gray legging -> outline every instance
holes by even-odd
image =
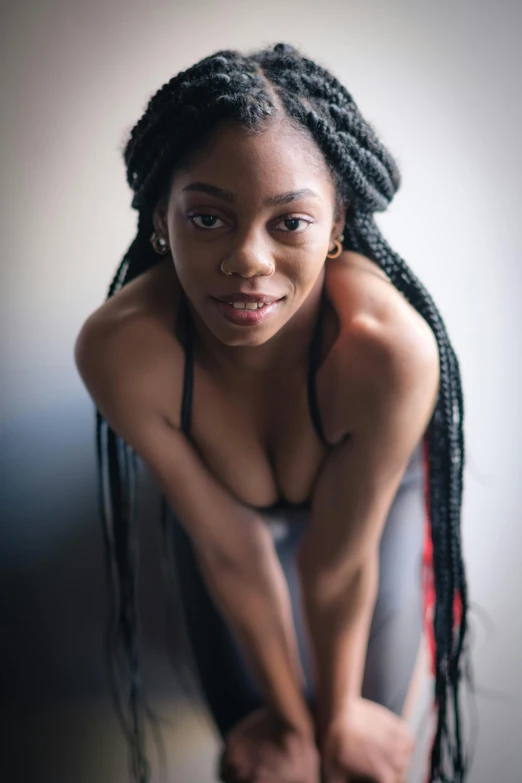
[[[416,448],[391,506],[381,539],[379,554],[379,588],[370,630],[362,690],[363,697],[382,704],[397,714],[401,714],[412,675],[423,628],[423,602],[421,575],[424,538],[424,474],[421,441]],[[223,739],[230,728],[249,712],[263,705],[263,701],[242,654],[220,611],[209,594],[199,571],[190,539],[174,514],[170,512],[174,542],[174,557],[182,611],[198,676],[210,712]],[[306,683],[305,695],[309,705],[313,708],[314,696],[310,673],[310,655],[304,629],[299,585],[295,559],[296,547],[305,528],[309,512],[285,510],[283,518],[280,511],[266,517],[289,588],[296,632]]]

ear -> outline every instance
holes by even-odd
[[[157,204],[153,213],[153,223],[155,231],[162,237],[168,240],[168,223],[167,219],[168,201],[166,198],[162,198]]]
[[[330,237],[330,245],[343,234],[346,218],[346,209],[344,205],[341,205],[337,207]]]

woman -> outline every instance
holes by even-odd
[[[397,167],[342,85],[331,74],[284,43],[246,56],[234,51],[218,52],[176,76],[157,92],[132,132],[124,154],[139,230],[111,285],[108,300],[86,322],[76,343],[76,362],[96,406],[101,499],[112,598],[112,651],[114,684],[122,721],[131,742],[135,780],[147,781],[141,721],[135,592],[137,561],[133,487],[135,453],[143,459],[157,480],[169,509],[164,521],[171,541],[192,653],[207,704],[225,743],[220,770],[223,781],[309,782],[363,779],[396,783],[405,781],[413,744],[405,718],[413,692],[414,671],[425,628],[432,655],[437,719],[428,781],[464,780],[466,766],[461,747],[458,687],[466,637],[467,595],[460,536],[463,459],[463,404],[458,363],[435,304],[413,273],[385,242],[371,215],[386,208],[400,184]]]

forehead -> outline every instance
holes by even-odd
[[[324,198],[334,198],[334,187],[332,178],[321,151],[311,136],[293,127],[289,122],[279,119],[272,119],[262,130],[251,133],[234,123],[227,123],[220,127],[182,170],[174,178],[174,190],[180,190],[192,180],[208,181],[221,187],[233,190],[241,196],[253,188],[261,194],[309,188],[320,191]]]

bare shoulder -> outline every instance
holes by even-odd
[[[351,251],[344,251],[338,259],[329,260],[326,267],[325,286],[327,294],[336,309],[340,322],[341,331],[350,326],[354,318],[359,320],[363,318],[389,324],[399,320],[426,335],[432,331],[422,317],[393,284],[384,271],[373,261],[362,254]]]
[[[163,416],[174,424],[178,424],[181,394],[180,374],[182,370],[183,352],[175,334],[175,324],[178,299],[174,272],[163,262],[136,278],[99,307],[85,322],[76,340],[74,353],[76,365],[88,392],[104,417],[118,433],[123,435],[140,416],[154,414]]]
[[[128,321],[134,316],[142,316],[147,315],[158,321],[158,325],[163,323],[166,329],[171,330],[174,324],[177,302],[179,298],[180,286],[170,259],[163,259],[155,265],[135,278],[102,304],[89,318],[90,322],[108,323],[114,324],[121,320]]]
[[[361,254],[345,251],[333,266],[328,265],[325,281],[326,292],[336,311],[339,322],[339,337],[336,345],[333,366],[337,382],[330,387],[350,391],[349,395],[344,391],[338,403],[331,408],[336,411],[336,421],[331,423],[331,432],[346,433],[356,428],[362,417],[376,405],[381,405],[383,397],[407,400],[412,396],[424,396],[426,411],[433,410],[438,394],[440,376],[438,344],[430,326],[375,263]]]

